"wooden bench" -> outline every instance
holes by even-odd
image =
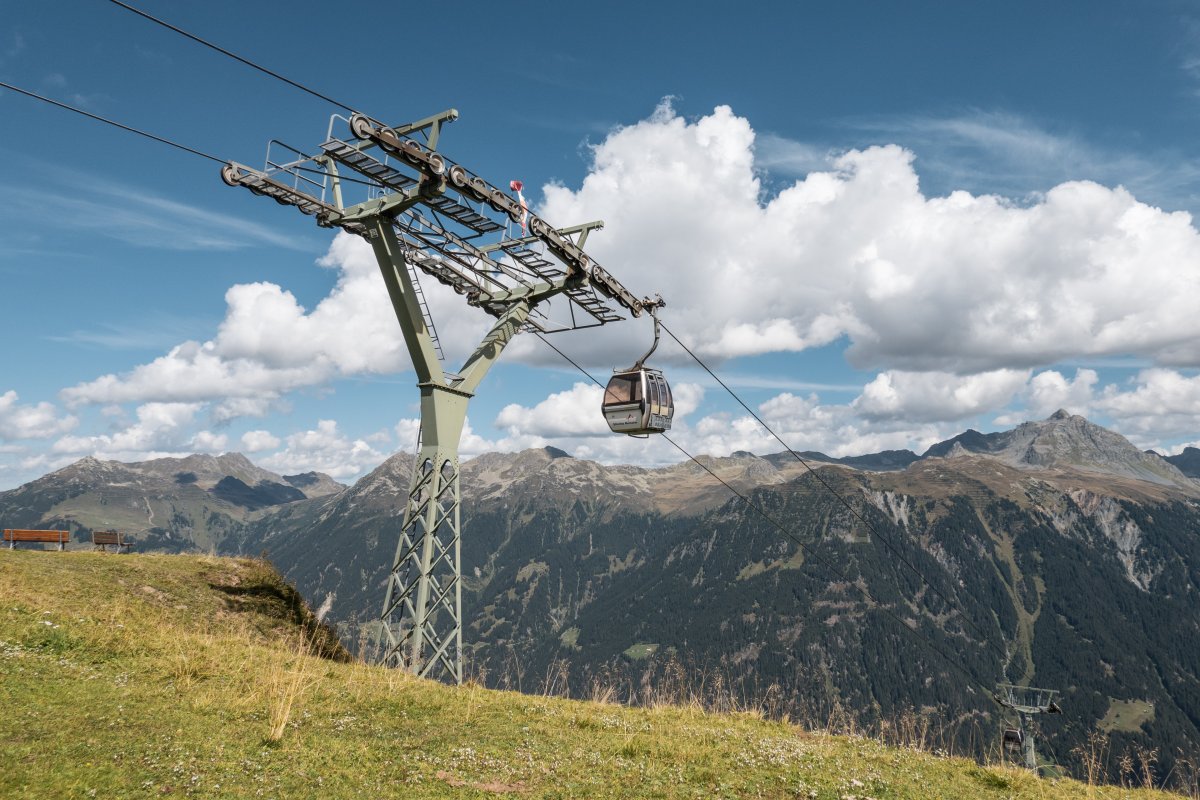
[[[61,530],[38,530],[4,529],[2,541],[9,542],[9,549],[14,549],[16,542],[45,543],[56,543],[60,551],[65,550],[65,545],[69,540],[69,532]]]
[[[92,542],[95,548],[107,552],[107,546],[115,546],[118,553],[123,548],[129,548],[133,545],[125,536],[122,532],[113,530],[107,531],[92,531]]]

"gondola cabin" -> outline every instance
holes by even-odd
[[[637,436],[664,432],[670,429],[674,410],[670,388],[661,371],[643,367],[638,369],[615,371],[606,388],[601,409],[612,432]]]
[[[1013,751],[1019,751],[1024,743],[1024,735],[1022,730],[1009,728],[1003,731],[1003,743],[1006,749]]]

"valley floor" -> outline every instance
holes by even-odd
[[[1040,780],[1021,770],[977,766],[973,761],[884,746],[870,739],[826,735],[745,715],[719,715],[678,707],[641,709],[436,684],[353,661],[316,623],[297,595],[265,562],[210,557],[1,551],[0,573],[0,797],[409,798],[477,797],[580,798],[1137,798],[1172,797],[1160,792],[1089,786],[1072,780]]]

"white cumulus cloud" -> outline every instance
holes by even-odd
[[[136,408],[136,421],[113,433],[83,436],[63,436],[51,447],[54,453],[78,456],[93,455],[99,458],[127,461],[137,461],[170,455],[181,455],[199,449],[223,449],[224,443],[221,438],[210,433],[193,433],[196,415],[203,407],[203,403],[146,403]]]
[[[78,419],[70,415],[61,415],[53,404],[46,402],[22,405],[18,403],[19,396],[15,391],[9,390],[0,395],[0,441],[10,441],[30,439],[44,439],[60,435],[73,429],[78,423]]]
[[[1003,369],[970,375],[958,375],[942,372],[919,372],[889,371],[881,373],[865,386],[862,393],[851,405],[865,419],[894,419],[927,422],[962,419],[1000,408],[1008,404],[1024,387],[1029,379],[1029,371]]]
[[[310,471],[320,471],[338,479],[354,478],[377,466],[386,458],[386,454],[375,450],[366,440],[350,438],[341,433],[335,420],[320,420],[316,428],[286,436],[284,449],[261,460],[262,466],[281,474],[293,474]]]
[[[690,123],[663,106],[652,118],[616,131],[595,147],[592,170],[580,187],[546,186],[543,213],[556,224],[603,217],[607,229],[589,240],[589,251],[640,294],[660,289],[669,302],[663,318],[704,354],[716,358],[805,348],[849,337],[849,357],[860,367],[968,372],[1047,365],[1071,356],[1132,353],[1175,363],[1200,363],[1200,316],[1190,310],[1200,284],[1200,236],[1186,213],[1167,213],[1137,201],[1128,191],[1083,181],[1061,183],[1031,205],[1017,205],[995,196],[955,192],[945,197],[926,197],[921,191],[911,152],[895,145],[853,150],[765,198],[755,170],[755,135],[748,122],[724,106]],[[602,363],[612,343],[596,335],[591,360]]]
[[[1094,406],[1117,421],[1120,430],[1139,444],[1157,445],[1161,440],[1183,436],[1193,438],[1200,429],[1200,375],[1186,376],[1175,370],[1156,368],[1141,371],[1135,378],[1131,389],[1123,391],[1117,386],[1108,386],[1096,400]]]
[[[240,438],[241,448],[244,452],[251,453],[255,453],[274,449],[280,446],[282,440],[265,430],[255,430],[245,432]]]

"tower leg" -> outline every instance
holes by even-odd
[[[384,640],[383,663],[401,667],[421,677],[436,677],[461,683],[461,642],[460,485],[457,455],[434,446],[422,447],[417,457],[410,486],[401,536],[388,580],[382,617]]]
[[[535,303],[567,289],[567,282],[541,284],[513,299],[466,362],[458,375],[447,375],[440,364],[405,258],[405,248],[397,238],[391,219],[376,216],[370,238],[421,388],[421,426],[423,443],[418,452],[405,507],[401,535],[387,580],[382,616],[382,663],[403,668],[421,677],[436,677],[462,683],[462,644],[459,443],[470,398],[499,355],[525,323]]]
[[[1024,732],[1023,753],[1025,767],[1036,772],[1038,767],[1035,746],[1032,723],[1028,716],[1021,714],[1021,726]]]

